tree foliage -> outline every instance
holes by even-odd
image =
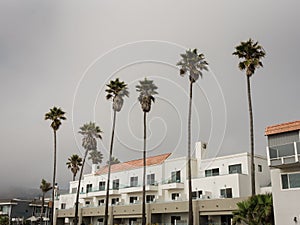
[[[68,160],[66,164],[68,168],[69,169],[70,169],[73,174],[73,180],[74,182],[77,173],[80,169],[80,168],[82,165],[82,159],[79,155],[75,154],[72,155],[72,156],[68,158]]]
[[[233,225],[243,224],[244,223],[248,225],[258,225],[256,224],[265,225],[272,225],[274,224],[273,203],[272,199],[272,195],[270,193],[268,194],[264,194],[251,196],[250,198],[244,201],[237,203],[238,209],[239,210],[234,211],[233,214]]]

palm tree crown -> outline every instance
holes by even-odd
[[[109,164],[112,165],[120,163],[120,160],[117,158],[113,156],[112,155],[110,162],[108,159],[106,163],[108,166]]]
[[[266,54],[263,48],[256,41],[254,44],[254,42],[251,38],[247,41],[243,42],[239,45],[235,47],[236,52],[233,52],[233,55],[236,55],[243,61],[239,62],[239,67],[241,71],[246,70],[247,77],[248,76],[252,76],[257,68],[262,67],[263,67],[263,65],[261,61],[260,61],[265,55]]]
[[[66,120],[66,117],[64,116],[65,112],[60,109],[62,108],[54,107],[53,107],[49,112],[45,114],[45,120],[52,120],[51,127],[56,131],[58,130],[61,124],[61,120]]]
[[[136,85],[136,89],[139,93],[140,92],[138,99],[144,112],[149,112],[151,109],[151,101],[155,102],[155,98],[152,96],[159,93],[156,91],[158,88],[153,82],[153,80],[148,80],[147,78],[143,79],[145,80],[139,81],[139,85]]]
[[[91,150],[89,154],[91,155],[88,157],[88,160],[92,160],[92,164],[98,164],[102,163],[103,155],[100,151],[94,150],[92,150],[92,152]]]
[[[119,112],[121,109],[123,105],[124,100],[123,99],[124,96],[129,97],[129,92],[127,86],[127,85],[124,81],[120,81],[119,78],[114,79],[116,80],[111,80],[109,84],[105,85],[108,87],[105,91],[109,94],[106,95],[106,99],[108,100],[112,98],[113,100],[113,110]]]
[[[51,185],[52,184],[46,181],[47,180],[42,179],[40,186],[41,191],[44,193],[45,193],[52,189]]]
[[[180,71],[180,75],[183,76],[188,72],[189,74],[189,78],[192,83],[196,82],[198,80],[199,76],[202,77],[202,71],[204,70],[208,71],[208,63],[206,62],[203,54],[199,54],[197,53],[197,49],[191,50],[192,49],[188,49],[185,54],[181,54],[182,59],[176,65],[181,67]]]
[[[72,155],[69,159],[68,157],[68,162],[66,164],[73,174],[73,180],[74,182],[77,173],[80,169],[80,168],[82,165],[82,158],[76,154]]]
[[[87,150],[87,151],[92,150],[96,150],[97,148],[97,143],[96,138],[98,138],[102,139],[101,133],[102,133],[101,129],[97,126],[96,126],[94,122],[90,122],[85,124],[79,129],[81,130],[77,133],[79,133],[83,135],[82,144],[83,148]]]

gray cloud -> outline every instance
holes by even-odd
[[[1,151],[0,166],[1,187],[12,185],[38,187],[41,179],[51,180],[52,172],[52,133],[48,123],[43,120],[44,113],[54,105],[61,106],[67,113],[68,120],[63,124],[58,137],[58,183],[65,188],[72,175],[64,165],[69,155],[80,152],[80,138],[77,134],[73,135],[73,125],[76,132],[82,123],[95,119],[104,131],[104,140],[99,145],[104,153],[109,145],[111,122],[110,112],[111,104],[104,99],[104,92],[98,93],[113,72],[109,68],[125,61],[129,62],[137,56],[121,49],[114,57],[103,64],[99,63],[92,67],[78,89],[74,111],[74,121],[72,121],[72,105],[77,85],[85,70],[97,57],[122,44],[143,40],[160,40],[173,42],[191,48],[197,48],[204,53],[223,91],[227,112],[227,120],[225,137],[219,153],[224,154],[247,151],[249,147],[248,128],[248,115],[244,74],[237,69],[238,60],[231,55],[234,48],[240,41],[253,37],[263,45],[267,53],[263,69],[259,69],[252,80],[256,144],[256,149],[259,154],[265,154],[265,144],[264,129],[267,125],[299,119],[298,89],[299,79],[297,73],[300,29],[295,25],[299,19],[299,1],[286,2],[262,1],[241,2],[237,1],[216,2],[196,1],[183,2],[177,1],[100,1],[81,2],[77,1],[4,1],[0,1],[0,94],[1,114],[0,121]],[[142,144],[140,140],[141,116],[134,89],[135,82],[139,77],[150,76],[156,79],[160,95],[149,116],[151,132],[149,147],[155,147],[158,143],[162,143],[151,154],[174,151],[174,155],[184,155],[186,151],[186,116],[187,100],[185,90],[187,90],[187,79],[181,78],[175,68],[164,65],[144,63],[125,68],[116,74],[126,81],[130,82],[131,98],[126,100],[124,110],[118,116],[118,138],[114,152],[122,160],[141,157],[137,151],[128,151],[124,144],[137,148]],[[196,91],[194,118],[193,140],[208,139],[212,125],[209,104],[203,93],[204,80],[199,80],[199,87]],[[179,57],[174,49],[174,54],[170,53],[167,60],[175,64]],[[148,57],[154,57],[158,50],[153,48]],[[175,89],[177,83],[181,89]],[[178,147],[177,142],[182,133]]]

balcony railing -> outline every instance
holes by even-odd
[[[293,142],[287,144],[269,147],[267,147],[268,161],[269,166],[274,167],[286,167],[295,164],[295,163],[299,163],[300,153],[300,142]]]

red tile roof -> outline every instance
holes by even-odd
[[[289,122],[276,125],[266,127],[265,131],[265,135],[271,135],[286,132],[298,130],[300,130],[300,121],[295,121],[293,122]]]
[[[111,165],[111,173],[127,170],[132,169],[143,167],[143,159],[136,159],[138,160],[134,160],[126,162],[115,164]],[[146,158],[146,166],[156,165],[161,164],[171,155],[171,153],[168,153],[160,155]],[[96,172],[97,175],[106,174],[108,173],[108,166],[105,166]]]

